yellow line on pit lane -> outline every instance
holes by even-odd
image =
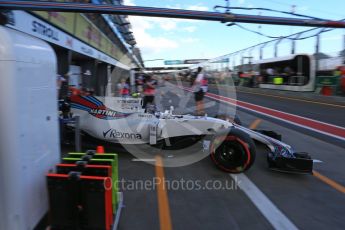
[[[254,122],[253,121],[249,127],[249,129],[256,129],[257,127],[262,121],[261,119],[256,119]]]
[[[156,161],[155,168],[156,176],[159,180],[159,182],[157,185],[157,192],[158,206],[159,212],[160,226],[160,230],[172,230],[172,225],[170,213],[170,209],[169,204],[167,191],[165,187],[165,179],[163,165],[162,157],[161,156],[157,156],[155,157]]]
[[[313,172],[313,176],[314,176],[323,182],[327,184],[338,191],[345,194],[345,187],[342,185],[341,185],[333,180],[325,176],[314,170]]]

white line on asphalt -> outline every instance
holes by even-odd
[[[154,162],[157,160],[153,159],[145,159],[133,158],[132,161],[137,162]]]
[[[323,163],[323,161],[317,159],[313,159],[313,163]]]
[[[242,191],[243,191],[259,210],[273,227],[276,229],[285,230],[297,230],[298,228],[278,209],[268,198],[264,193],[260,191],[258,187],[244,174],[229,174],[234,180],[238,181],[238,185]]]

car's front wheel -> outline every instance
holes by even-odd
[[[233,127],[230,131],[217,134],[213,139],[210,146],[210,155],[212,160],[217,167],[224,171],[231,173],[240,173],[245,171],[249,169],[253,163],[255,159],[255,152],[256,148],[254,142],[249,135],[242,131],[234,128]]]

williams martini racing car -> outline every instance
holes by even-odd
[[[212,160],[219,169],[232,173],[240,173],[249,169],[254,162],[256,152],[255,141],[265,144],[268,148],[267,158],[269,167],[274,170],[302,173],[312,173],[313,161],[308,153],[300,153],[296,152],[287,144],[281,142],[279,136],[270,131],[251,130],[235,123],[236,119],[228,120],[204,116],[184,115],[177,115],[173,114],[173,108],[164,112],[159,112],[155,111],[147,112],[142,108],[141,98],[102,97],[88,96],[77,96],[71,96],[70,100],[71,114],[80,117],[80,129],[91,137],[108,142],[121,144],[136,145],[145,144],[151,146],[160,146],[160,148],[177,147],[185,146],[187,143],[192,144],[198,141],[208,141],[207,149]]]

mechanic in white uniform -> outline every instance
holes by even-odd
[[[193,84],[193,86],[192,88],[195,96],[196,106],[196,114],[199,115],[203,115],[205,114],[203,98],[208,89],[208,82],[203,72],[203,71],[202,67],[198,67],[197,74],[197,76]]]

